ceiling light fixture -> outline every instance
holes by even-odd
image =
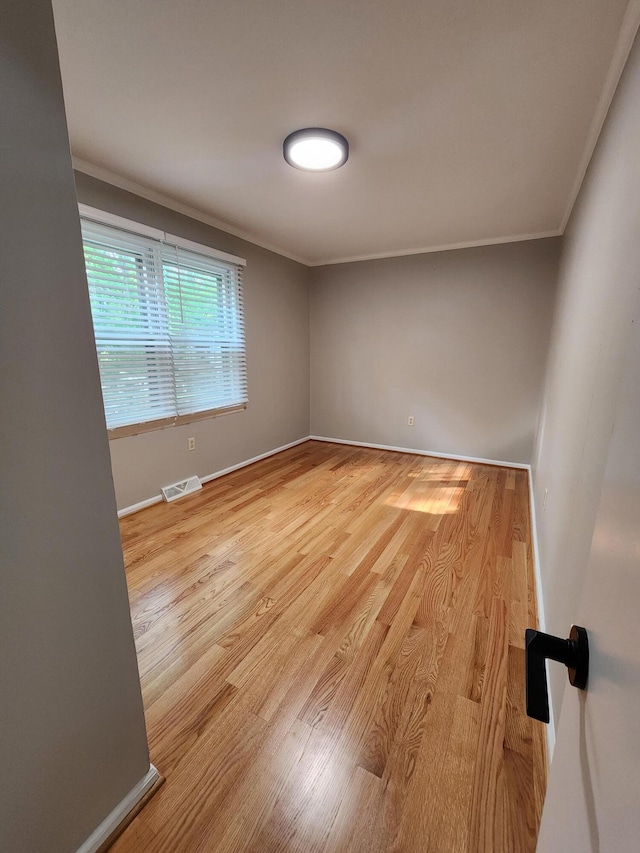
[[[316,172],[333,170],[339,168],[347,161],[349,154],[349,145],[347,139],[338,132],[322,128],[304,128],[289,134],[283,142],[283,152],[284,158],[289,165],[299,169]]]

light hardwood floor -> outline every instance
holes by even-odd
[[[122,520],[122,534],[152,759],[168,781],[113,846],[114,853],[197,851],[324,851],[515,853],[534,850],[546,779],[545,728],[524,713],[524,630],[537,624],[526,471],[310,441],[204,486],[202,492],[173,504],[156,506]]]

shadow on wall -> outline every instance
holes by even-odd
[[[580,705],[579,745],[580,765],[586,812],[588,820],[591,845],[591,853],[600,853],[600,840],[591,770],[589,762],[588,747],[587,748],[586,692],[580,691],[579,699]]]

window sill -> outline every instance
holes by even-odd
[[[136,424],[126,425],[108,430],[108,439],[111,440],[176,426],[185,425],[194,422],[235,413],[246,410],[247,403],[237,405],[219,409],[214,409],[171,418],[167,418]]]

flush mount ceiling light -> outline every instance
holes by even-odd
[[[289,165],[299,169],[317,172],[337,169],[347,161],[349,154],[349,147],[347,139],[336,131],[322,128],[304,128],[289,134],[283,142],[283,152],[284,158]]]

